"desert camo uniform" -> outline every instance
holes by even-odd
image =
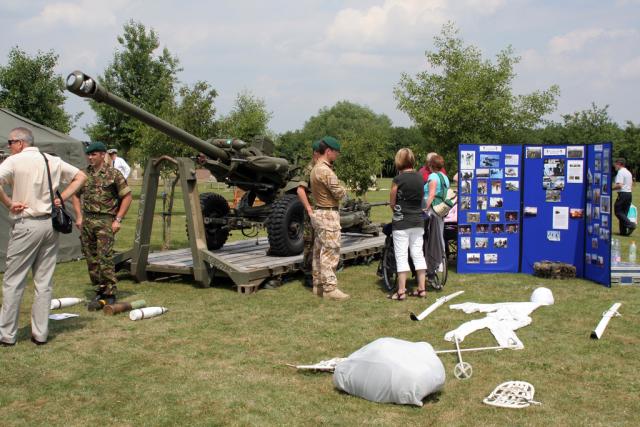
[[[303,271],[306,277],[312,274],[313,244],[314,246],[314,230],[308,213],[305,208],[304,212],[303,237],[304,246],[303,247]],[[312,206],[314,205],[313,198],[310,188],[310,174],[315,162],[311,161],[307,165],[303,170],[301,174],[297,179],[299,188],[301,186],[305,188],[307,195],[307,199]]]
[[[82,201],[83,221],[81,236],[82,250],[87,262],[89,275],[92,283],[96,288],[96,293],[106,296],[115,296],[117,285],[112,251],[114,242],[114,234],[112,230],[112,223],[117,214],[121,199],[132,191],[131,190],[121,172],[110,166],[103,166],[98,172],[91,166],[87,166],[86,173],[88,178],[84,187],[79,193]]]
[[[340,225],[339,201],[346,196],[346,190],[340,183],[330,164],[321,159],[313,168],[310,175],[311,190],[315,203],[313,221],[314,225],[315,239],[313,251],[313,283],[314,287],[322,288],[324,293],[334,292],[337,286],[336,270],[340,257],[341,226]]]

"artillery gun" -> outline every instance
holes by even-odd
[[[257,140],[250,144],[238,139],[217,139],[203,140],[110,93],[94,79],[80,71],[75,71],[67,77],[66,86],[69,91],[79,96],[110,105],[125,114],[132,116],[170,137],[190,146],[202,154],[199,158],[202,166],[206,167],[217,180],[246,191],[236,208],[230,208],[225,198],[216,193],[204,193],[200,195],[200,204],[204,224],[207,248],[212,250],[221,248],[225,243],[231,230],[244,230],[266,227],[271,255],[282,256],[298,255],[303,249],[303,222],[304,208],[295,193],[299,183],[293,179],[298,175],[299,166],[290,164],[286,159],[273,157],[273,143],[268,140]],[[341,211],[342,231],[377,235],[379,228],[369,220],[370,205],[361,201],[350,201]],[[259,205],[255,204],[258,198],[265,204]]]

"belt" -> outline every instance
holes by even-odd
[[[318,206],[314,208],[318,210],[326,210],[335,211],[339,211],[339,208],[337,207],[322,207]]]
[[[17,218],[16,217],[16,221],[33,220],[37,220],[35,221],[42,220],[50,219],[52,214],[46,214],[44,215],[39,216],[35,217],[29,216],[24,216]]]
[[[115,215],[107,213],[91,212],[83,211],[83,214],[86,216],[102,217],[106,217],[113,218]]]

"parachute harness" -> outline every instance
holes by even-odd
[[[530,406],[531,404],[540,405],[541,403],[533,400],[535,390],[532,384],[522,381],[508,381],[499,385],[492,391],[490,395],[483,400],[484,403],[493,406],[508,408],[524,408]]]

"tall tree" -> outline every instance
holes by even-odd
[[[232,137],[241,139],[246,141],[250,141],[258,136],[269,134],[268,123],[272,117],[272,113],[268,111],[265,100],[253,95],[246,91],[238,94],[231,112],[227,115],[220,118],[219,125],[220,129],[219,134],[223,137]]]
[[[152,29],[147,30],[143,24],[132,20],[124,25],[123,34],[117,38],[120,49],[115,52],[113,60],[106,68],[103,75],[98,77],[98,81],[109,91],[141,108],[161,117],[169,117],[175,110],[175,85],[177,81],[177,74],[180,70],[178,59],[165,48],[157,56],[155,52],[160,46],[158,34]],[[154,139],[162,138],[158,132],[149,132],[141,122],[123,114],[107,105],[91,101],[90,105],[97,115],[97,123],[88,126],[85,130],[92,139],[102,141],[113,147],[119,148],[126,156],[132,147],[139,145],[150,145]],[[143,150],[135,150],[133,160],[140,160]]]
[[[404,72],[394,91],[399,109],[407,113],[421,129],[427,138],[433,138],[437,144],[436,150],[452,159],[459,143],[514,143],[517,130],[532,128],[540,123],[543,116],[555,110],[559,89],[555,85],[546,90],[518,96],[512,94],[512,83],[515,76],[513,68],[520,58],[514,56],[512,48],[508,47],[497,54],[495,64],[488,60],[484,60],[479,49],[471,45],[465,45],[453,23],[444,25],[440,35],[434,38],[436,51],[426,52],[427,70],[419,73],[413,78]]]
[[[563,120],[564,143],[573,144],[579,144],[618,140],[623,135],[618,125],[613,121],[608,112],[608,105],[601,108],[592,102],[591,108],[562,116]]]
[[[370,108],[346,101],[340,101],[330,108],[321,109],[318,115],[309,119],[300,134],[302,149],[310,153],[310,143],[328,134],[339,139],[342,144],[342,151],[341,156],[336,165],[337,174],[342,179],[359,195],[363,195],[375,180],[375,176],[381,172],[383,155],[384,150],[389,143],[391,128],[391,120],[385,115],[377,115]]]
[[[53,72],[59,56],[52,51],[46,52],[38,52],[33,58],[17,47],[14,47],[9,53],[7,66],[0,66],[0,106],[8,109],[29,119],[67,134],[79,116],[73,118],[64,111],[63,104],[66,98],[64,94],[64,79]]]

